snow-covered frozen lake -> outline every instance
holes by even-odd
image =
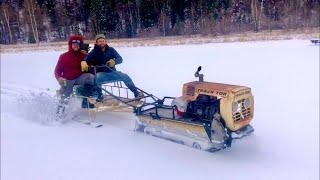
[[[124,63],[117,66],[118,70],[125,72],[131,76],[137,86],[160,97],[167,96],[180,96],[183,83],[195,80],[193,75],[198,65],[202,66],[206,81],[243,85],[251,87],[255,100],[255,115],[252,124],[256,131],[253,135],[235,142],[231,148],[214,153],[209,153],[133,131],[134,114],[106,113],[97,115],[97,121],[104,123],[103,127],[97,129],[73,122],[60,125],[41,125],[41,118],[50,116],[55,110],[47,94],[53,94],[58,85],[53,74],[54,68],[60,53],[55,51],[1,54],[1,180],[105,180],[132,179],[142,180],[159,179],[163,180],[172,179],[194,180],[219,179],[302,179],[319,180],[319,47],[304,40],[289,40],[287,41],[275,41],[168,46],[146,47],[116,48],[124,59]]]

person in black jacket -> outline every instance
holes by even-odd
[[[99,33],[96,37],[96,45],[95,43],[94,48],[90,53],[89,52],[85,58],[86,63],[85,61],[81,63],[82,67],[83,71],[84,70],[88,68],[88,64],[91,65],[96,66],[96,82],[98,86],[106,82],[115,81],[123,81],[128,88],[132,91],[135,97],[139,97],[141,95],[140,94],[137,89],[131,78],[126,74],[116,70],[115,65],[120,64],[122,63],[123,59],[115,49],[107,45],[106,39],[104,35]]]

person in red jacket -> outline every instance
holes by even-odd
[[[60,91],[61,95],[61,99],[65,104],[73,91],[74,84],[75,85],[89,85],[94,86],[94,75],[89,73],[83,73],[81,67],[81,61],[83,61],[86,54],[85,52],[81,51],[80,47],[83,43],[83,37],[79,35],[74,35],[69,38],[68,44],[69,50],[66,52],[60,55],[59,59],[56,65],[54,73],[57,80],[61,87]]]

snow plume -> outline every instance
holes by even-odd
[[[57,109],[59,104],[59,100],[55,93],[51,91],[47,90],[43,90],[29,87],[18,86],[14,85],[5,85],[1,87],[1,112],[9,114],[20,117],[23,117],[23,119],[31,120],[31,121],[45,125],[59,125],[65,123],[73,117],[76,113],[79,106],[79,101],[75,99],[71,99],[66,107],[65,112],[65,116],[62,118],[57,118]]]

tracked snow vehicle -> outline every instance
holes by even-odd
[[[183,85],[182,96],[177,98],[169,97],[165,97],[161,103],[151,104],[144,105],[136,109],[136,114],[139,118],[136,122],[136,129],[152,135],[175,141],[199,149],[214,151],[230,146],[233,139],[241,138],[253,132],[253,127],[249,124],[253,118],[254,106],[254,100],[250,88],[244,86],[240,86],[216,83],[208,82],[203,82],[203,75],[199,74],[201,66],[194,76],[199,77],[199,81],[190,82]],[[171,105],[164,105],[165,99],[172,99]]]
[[[138,88],[138,90],[144,95],[138,98],[131,98],[127,87],[123,86],[121,82],[106,82],[101,88],[104,94],[104,98],[103,102],[95,102],[94,98],[88,97],[89,101],[96,106],[88,111],[94,112],[103,111],[133,111],[137,117],[135,130],[190,146],[194,148],[210,151],[216,151],[231,146],[233,139],[241,138],[253,132],[253,127],[249,124],[253,118],[254,106],[254,100],[251,91],[249,87],[209,82],[203,81],[203,74],[200,74],[201,65],[194,75],[200,79],[198,81],[188,82],[183,85],[181,97],[165,97],[161,99]]]

